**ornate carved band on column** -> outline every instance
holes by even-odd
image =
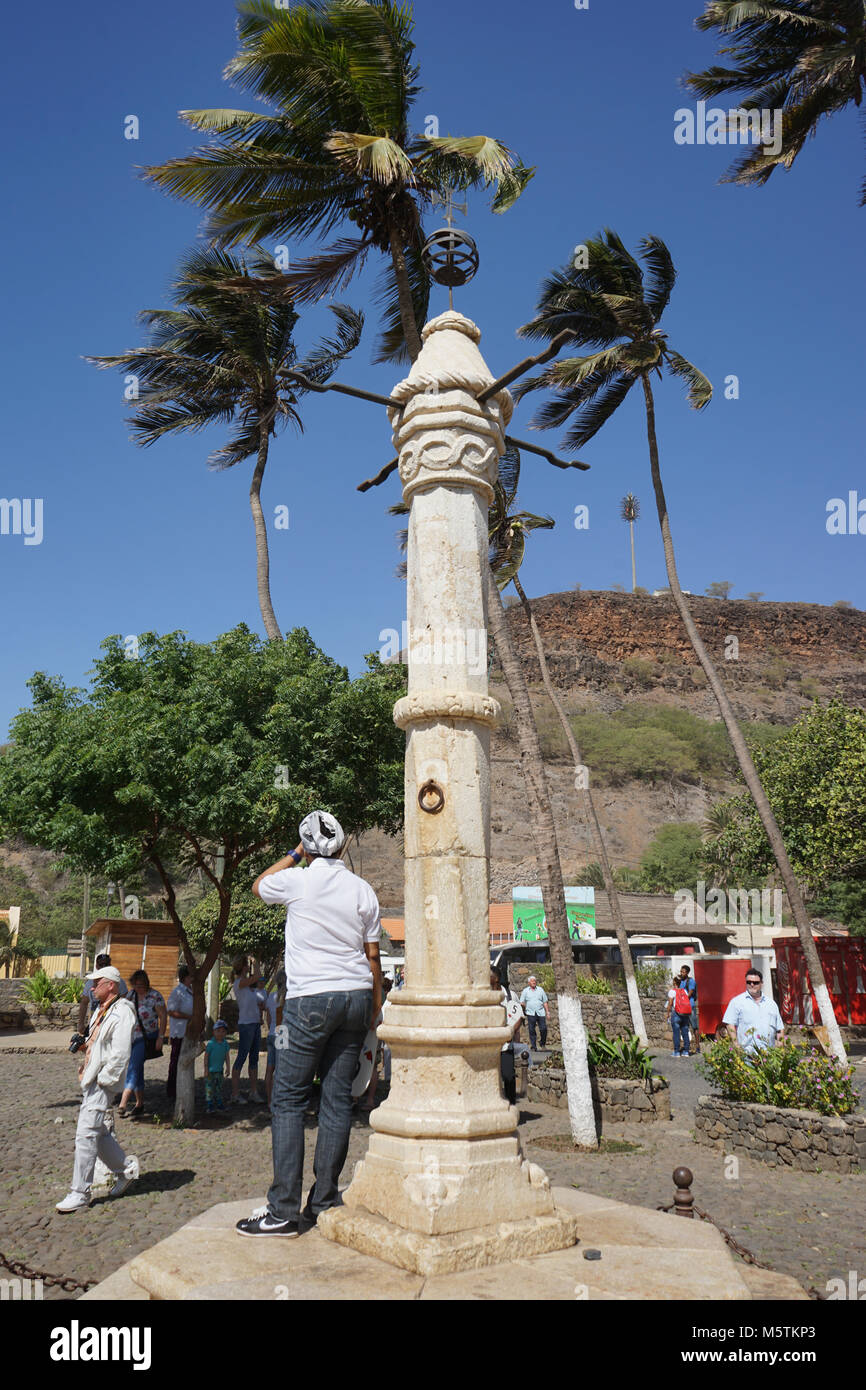
[[[493,697],[465,691],[432,690],[428,691],[417,691],[398,700],[394,708],[394,723],[405,731],[411,724],[429,720],[468,720],[495,728],[501,713],[501,705]]]

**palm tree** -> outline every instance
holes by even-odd
[[[226,246],[269,238],[296,240],[352,223],[358,235],[340,237],[329,248],[291,268],[284,285],[294,302],[316,300],[348,283],[373,247],[389,258],[379,290],[384,326],[377,361],[415,359],[421,347],[420,328],[426,320],[430,281],[420,255],[423,245],[422,214],[435,197],[480,186],[494,186],[493,211],[504,212],[518,197],[533,174],[501,142],[486,136],[464,138],[415,135],[409,130],[413,103],[420,90],[412,36],[415,23],[410,9],[389,0],[311,0],[287,8],[256,0],[239,6],[240,51],[225,69],[225,76],[269,104],[275,114],[228,109],[181,111],[189,126],[216,135],[214,143],[146,172],[163,190],[209,209],[207,234]]]
[[[703,72],[686,74],[686,86],[699,97],[708,99],[740,90],[745,94],[737,106],[745,111],[782,110],[782,147],[776,152],[763,145],[754,146],[733,164],[723,181],[750,184],[764,184],[779,165],[790,169],[809,136],[814,136],[821,119],[844,109],[851,102],[860,107],[866,87],[866,6],[859,0],[740,0],[707,0],[704,12],[695,23],[699,30],[717,30],[728,42],[720,51],[734,59],[733,68],[714,66]],[[866,206],[866,181],[859,202]]]
[[[730,886],[730,871],[726,862],[722,862],[717,850],[720,843],[733,824],[733,812],[725,802],[717,802],[710,807],[704,819],[702,839],[706,848],[705,852],[707,861],[712,863],[712,872],[719,886],[727,891]]]
[[[640,514],[640,501],[633,493],[629,492],[620,502],[620,515],[622,520],[629,523],[630,531],[632,575],[632,591],[634,594],[636,587],[636,578],[634,532],[634,524]]]
[[[544,282],[537,317],[520,331],[525,337],[549,339],[567,327],[577,345],[598,345],[590,355],[557,361],[523,384],[520,395],[541,385],[553,387],[555,394],[540,410],[537,422],[544,427],[560,426],[574,416],[566,439],[576,451],[594,437],[639,381],[644,395],[651,473],[663,543],[668,580],[673,600],[718,704],[746,785],[753,799],[784,883],[821,1014],[835,1054],[843,1060],[845,1053],[801,893],[777,823],[720,677],[698,632],[679,582],[666,499],[661,480],[651,376],[666,369],[686,382],[691,407],[702,410],[711,400],[712,386],[701,372],[670,346],[659,324],[677,277],[668,247],[657,237],[643,238],[640,255],[647,269],[647,277],[616,234],[610,230],[586,243],[588,266],[582,270],[571,263]]]
[[[176,308],[144,311],[140,317],[151,329],[150,345],[116,356],[86,358],[101,368],[117,367],[133,377],[136,394],[131,421],[135,441],[144,447],[170,433],[199,430],[215,423],[234,425],[231,439],[207,459],[211,469],[226,469],[254,455],[256,459],[249,494],[255,532],[259,605],[268,638],[282,640],[271,598],[267,531],[261,503],[261,489],[272,437],[290,421],[299,431],[303,429],[297,405],[305,390],[290,378],[298,370],[320,384],[359,343],[364,316],[345,305],[330,306],[337,320],[336,337],[323,339],[301,363],[292,336],[298,317],[289,300],[272,292],[273,261],[257,249],[251,263],[258,276],[247,277],[246,266],[228,252],[211,247],[193,251],[182,261],[175,286]],[[230,288],[241,276],[258,291],[255,296]]]
[[[566,909],[557,835],[541,748],[523,668],[512,643],[501,595],[492,565],[488,568],[488,623],[514,710],[518,744],[526,794],[526,818],[533,840],[547,926],[551,961],[557,993],[558,1017],[566,1079],[570,1128],[575,1143],[592,1149],[598,1146],[587,1054],[587,1042],[577,985]]]
[[[542,642],[532,607],[519,579],[519,571],[524,557],[526,533],[536,529],[552,529],[552,519],[512,510],[516,500],[520,469],[519,450],[511,447],[500,461],[499,474],[488,522],[491,551],[490,563],[500,592],[512,582],[519,597],[531,631],[544,685],[567,739],[574,763],[575,789],[579,792],[597,859],[602,871],[603,883],[623,964],[633,1028],[644,1047],[648,1042],[630,947],[622,916],[617,887],[607,853],[590,786],[588,770],[583,764],[573,728],[551,680]]]

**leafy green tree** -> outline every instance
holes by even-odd
[[[658,893],[670,893],[696,885],[703,874],[703,845],[700,825],[693,823],[670,823],[661,827],[643,854],[640,863],[640,886],[643,891]]]
[[[847,927],[853,936],[866,936],[866,868],[858,878],[838,879],[831,880],[817,893],[813,906],[817,916],[841,923]]]
[[[728,581],[713,581],[707,588],[705,592],[707,596],[714,598],[727,599],[733,587],[732,583]]]
[[[644,398],[650,467],[672,599],[717,703],[743,777],[753,799],[787,893],[824,1026],[835,1054],[842,1060],[845,1052],[805,907],[780,829],[722,680],[696,626],[679,579],[668,510],[661,474],[651,376],[667,370],[687,384],[689,404],[702,410],[711,400],[712,388],[704,374],[671,347],[660,323],[674,288],[676,272],[668,247],[656,236],[644,238],[640,245],[641,266],[612,230],[582,243],[587,247],[586,261],[553,274],[543,285],[538,316],[520,331],[527,337],[550,339],[567,329],[576,345],[597,346],[589,355],[557,361],[522,384],[521,393],[539,386],[552,386],[555,396],[542,407],[537,420],[544,427],[560,426],[574,417],[565,442],[576,451],[594,437],[639,382]]]
[[[150,345],[115,356],[87,358],[101,368],[117,368],[136,379],[131,425],[134,439],[144,447],[169,434],[198,431],[214,424],[232,424],[233,432],[227,443],[209,456],[209,467],[220,471],[255,456],[249,496],[255,531],[258,595],[265,630],[272,641],[283,638],[272,604],[267,529],[261,502],[261,490],[272,437],[290,422],[299,432],[303,428],[297,404],[306,391],[287,375],[298,370],[321,384],[360,340],[364,316],[345,305],[330,306],[337,320],[336,337],[319,342],[306,359],[299,361],[292,334],[299,317],[286,297],[273,294],[273,260],[256,247],[251,262],[255,277],[248,282],[253,293],[241,294],[235,286],[247,269],[242,261],[212,246],[190,252],[180,264],[173,309],[144,310],[141,317],[151,330]]]
[[[794,871],[815,890],[840,879],[856,878],[866,872],[866,819],[862,813],[866,798],[866,712],[836,699],[822,705],[816,702],[774,743],[755,752],[756,763],[776,816],[784,825]],[[773,867],[773,853],[756,810],[749,797],[741,794],[715,808],[716,817],[726,816],[728,820],[707,851],[713,863],[727,862],[734,875],[767,874]]]
[[[706,0],[704,13],[696,20],[697,29],[716,32],[727,41],[719,52],[733,59],[733,67],[714,66],[702,72],[686,74],[687,87],[700,98],[728,97],[737,90],[743,94],[735,105],[746,111],[782,110],[782,142],[778,152],[765,143],[755,144],[734,163],[723,181],[744,184],[764,184],[778,166],[790,169],[809,137],[815,135],[821,120],[846,108],[851,103],[860,108],[866,86],[866,6],[859,0]],[[860,205],[866,204],[866,186],[864,182]]]
[[[230,957],[247,954],[263,961],[271,961],[281,955],[284,949],[286,912],[285,907],[265,904],[251,892],[252,879],[266,867],[269,861],[258,862],[249,880],[250,891],[235,892],[223,935],[222,953]],[[194,905],[185,918],[184,925],[191,947],[197,952],[206,950],[218,925],[219,915],[219,898],[217,892],[211,892]]]
[[[502,143],[488,136],[458,137],[411,133],[412,107],[421,88],[414,53],[412,9],[388,0],[311,0],[286,6],[254,0],[239,7],[240,50],[224,71],[226,77],[267,104],[274,114],[233,109],[189,110],[180,113],[189,125],[216,137],[210,145],[147,171],[151,180],[166,191],[208,209],[207,234],[225,246],[271,238],[280,242],[325,234],[348,222],[357,234],[342,237],[319,254],[294,266],[284,282],[293,301],[316,300],[345,286],[373,248],[389,257],[379,293],[385,321],[378,360],[415,360],[421,348],[420,329],[426,319],[430,282],[420,254],[425,240],[421,217],[435,199],[482,185],[495,187],[494,212],[506,211],[533,176]]]
[[[305,628],[293,630],[284,643],[265,642],[241,625],[210,643],[192,643],[180,633],[142,636],[137,660],[128,660],[120,637],[107,638],[88,693],[39,672],[29,683],[34,703],[13,721],[12,740],[0,758],[0,835],[17,835],[62,855],[66,863],[121,879],[149,864],[161,879],[166,908],[193,976],[194,1009],[181,1059],[177,1115],[185,1120],[193,1113],[193,1063],[205,1016],[204,981],[221,951],[236,882],[244,882],[244,865],[296,842],[298,821],[316,804],[333,811],[350,835],[375,825],[394,834],[402,823],[403,737],[391,720],[394,700],[404,689],[403,670],[370,658],[371,669],[356,680],[315,646]],[[195,866],[217,894],[220,910],[202,962],[197,964],[179,912],[173,865]]]

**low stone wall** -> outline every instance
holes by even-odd
[[[715,1096],[703,1096],[698,1101],[695,1114],[695,1137],[697,1142],[726,1152],[748,1156],[772,1166],[788,1166],[808,1171],[828,1171],[846,1173],[866,1168],[866,1116],[861,1114],[845,1117],[825,1116],[815,1112],[728,1100]]]
[[[624,992],[608,995],[580,995],[580,1001],[585,1027],[594,1032],[603,1026],[608,1037],[631,1036],[633,1031],[627,996]],[[672,1033],[666,1018],[666,1001],[655,997],[643,997],[641,1001],[650,1047],[670,1052],[672,1047]],[[525,986],[533,967],[521,964],[509,968],[509,984],[518,996]],[[557,1001],[555,996],[551,996],[549,1003],[551,1017],[548,1030],[548,1046],[558,1049],[560,1044]],[[523,1042],[529,1040],[525,1024],[522,1035]]]
[[[601,1077],[593,1075],[591,1079],[596,1122],[601,1127],[606,1123],[648,1123],[671,1119],[670,1093],[668,1083],[663,1076],[653,1076],[649,1082]],[[564,1070],[545,1067],[534,1067],[530,1069],[527,1093],[527,1100],[567,1109],[566,1076]]]
[[[71,1032],[75,1030],[79,1006],[77,1002],[63,1002],[41,1007],[29,1001],[22,1005],[24,1016],[23,1028],[28,1029],[67,1029]]]

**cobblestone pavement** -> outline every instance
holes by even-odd
[[[62,1217],[53,1206],[68,1190],[79,1101],[75,1060],[68,1054],[0,1051],[0,1062],[0,1252],[35,1269],[94,1283],[216,1202],[249,1199],[251,1207],[261,1202],[271,1179],[269,1116],[263,1107],[243,1106],[212,1118],[202,1115],[195,1129],[173,1130],[164,1094],[165,1060],[148,1063],[145,1102],[150,1115],[143,1121],[117,1120],[119,1142],[141,1160],[142,1177],[120,1200],[97,1202],[87,1211]],[[694,1101],[709,1088],[690,1062],[658,1057],[656,1066],[672,1079],[673,1120],[668,1124],[609,1127],[604,1134],[641,1145],[637,1153],[564,1154],[543,1148],[534,1140],[567,1132],[566,1112],[522,1101],[520,1131],[526,1154],[545,1168],[553,1185],[576,1185],[585,1190],[650,1207],[672,1201],[672,1169],[681,1163],[693,1169],[695,1201],[762,1261],[822,1293],[831,1277],[866,1274],[866,1175],[811,1174],[771,1168],[740,1157],[737,1177],[725,1177],[725,1155],[696,1145],[691,1136]],[[370,1130],[358,1127],[352,1131],[346,1177],[366,1149]],[[315,1120],[309,1121],[305,1183],[311,1183]],[[45,1299],[76,1296],[46,1287]],[[689,1297],[689,1270],[683,1269],[683,1297]],[[866,1064],[859,1062],[858,1078],[866,1084]]]

